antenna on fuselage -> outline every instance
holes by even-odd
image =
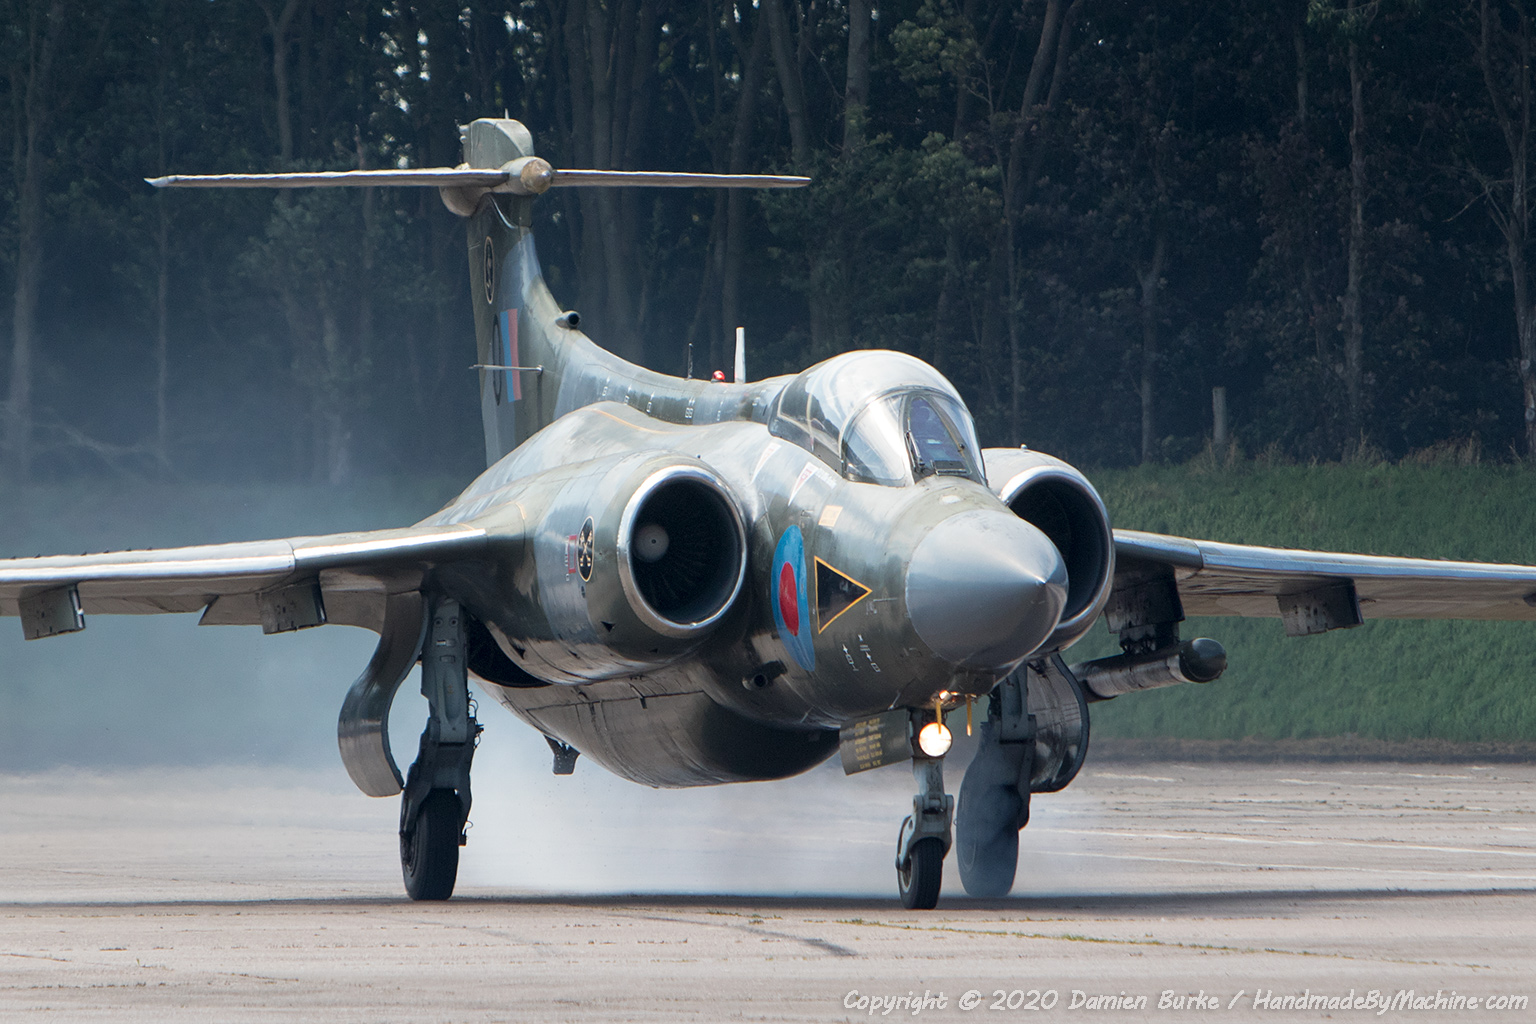
[[[734,374],[734,383],[746,383],[745,354],[745,327],[737,326],[735,334]]]

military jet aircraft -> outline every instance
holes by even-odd
[[[549,187],[621,185],[791,187],[806,179],[556,170],[535,154],[528,129],[512,119],[479,119],[466,127],[460,168],[161,178],[160,186],[294,187],[389,184],[435,187],[465,223],[488,469],[436,515],[405,529],[172,549],[0,560],[0,614],[19,616],[28,639],[82,630],[87,614],[201,612],[202,624],[260,624],[268,634],[338,623],[377,631],[378,649],[343,701],[337,732],[343,764],[368,796],[402,795],[399,836],[405,890],[414,900],[450,897],[471,804],[471,764],[480,727],[469,706],[468,678],[548,739],[557,774],[571,772],[579,754],[636,783],[675,787],[787,778],[839,754],[847,772],[910,762],[917,790],[894,852],[898,889],[906,907],[933,908],[952,843],[967,892],[994,897],[1010,891],[1032,794],[1060,790],[1077,775],[1088,749],[1090,703],[1161,686],[1215,680],[1227,660],[1216,640],[1179,638],[1185,614],[1279,617],[1292,636],[1357,626],[1366,618],[1536,619],[1536,568],[1273,549],[1112,530],[1100,495],[1072,465],[1026,448],[982,448],[962,397],[933,367],[896,351],[849,351],[795,375],[747,383],[675,379],[627,363],[592,343],[544,285],[530,230],[532,205]],[[418,662],[430,713],[414,762],[403,778],[388,746],[387,717],[396,691]],[[985,701],[979,748],[963,779],[957,814],[942,773],[951,738],[945,717]],[[1118,635],[1123,654],[1069,667],[1061,655],[1102,617]]]

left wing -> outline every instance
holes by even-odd
[[[430,526],[240,543],[0,560],[0,616],[20,616],[28,640],[83,629],[85,613],[130,614],[204,612],[204,624],[261,624],[266,632],[281,632],[329,622],[381,628],[386,594],[419,588],[423,575],[437,565],[480,555],[488,548],[486,531],[471,526]]]
[[[1195,615],[1228,615],[1282,618],[1290,635],[1302,635],[1359,624],[1366,618],[1536,620],[1536,567],[1365,555],[1239,545],[1115,529],[1116,579],[1109,611],[1112,621],[1117,611],[1134,613],[1134,605],[1167,600],[1171,584],[1184,613]]]

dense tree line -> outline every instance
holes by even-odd
[[[460,123],[505,112],[524,121],[555,166],[810,173],[814,186],[794,193],[566,190],[538,202],[538,236],[550,284],[602,344],[670,373],[724,365],[733,327],[747,325],[753,376],[789,371],[849,347],[898,347],[933,362],[962,388],[989,443],[1026,442],[1093,465],[1179,460],[1199,452],[1211,434],[1211,388],[1226,388],[1235,439],[1250,455],[1329,460],[1452,448],[1523,460],[1536,454],[1536,294],[1531,275],[1532,17],[1516,0],[1284,0],[1214,4],[1183,0],[767,0],[670,4],[647,0],[344,4],[338,0],[0,0],[0,63],[9,145],[0,148],[0,245],[11,303],[0,375],[2,471],[11,482],[101,472],[196,479],[243,476],[341,481],[354,474],[473,468],[476,429],[462,226],[430,191],[154,193],[140,179],[168,172],[454,165]]]

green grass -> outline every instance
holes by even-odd
[[[1228,647],[1229,669],[1216,684],[1176,687],[1093,706],[1093,732],[1108,737],[1215,739],[1357,736],[1384,740],[1441,739],[1456,741],[1536,739],[1536,623],[1369,621],[1360,628],[1304,638],[1286,638],[1278,619],[1192,618],[1182,628],[1183,637],[1212,636]],[[1116,526],[1234,542],[1427,557],[1536,564],[1536,473],[1512,466],[1243,466],[1224,472],[1192,465],[1094,473]],[[1116,652],[1113,636],[1098,627],[1067,659],[1076,661]]]

